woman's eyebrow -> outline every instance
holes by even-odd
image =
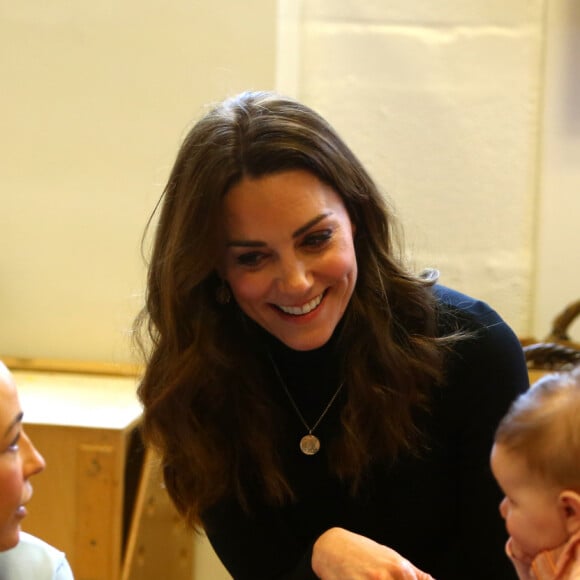
[[[325,218],[332,214],[332,212],[326,212],[318,215],[296,230],[292,234],[292,238],[297,238]],[[226,243],[227,247],[250,247],[248,248],[257,247],[262,247],[266,245],[266,243],[262,241],[244,240],[232,240]]]
[[[304,233],[313,226],[325,218],[329,216],[333,212],[326,212],[316,216],[316,217],[310,220],[305,224],[299,228],[294,232],[293,231],[292,237],[294,238],[298,237]]]
[[[23,412],[20,412],[9,425],[7,429],[5,430],[4,435],[5,436],[18,424],[22,421],[23,417]]]

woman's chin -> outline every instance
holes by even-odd
[[[18,543],[20,538],[20,528],[19,526],[14,530],[6,533],[0,537],[0,552],[8,550],[15,547]]]
[[[295,335],[278,336],[277,338],[288,347],[297,351],[308,351],[320,348],[326,344],[332,335],[331,331],[330,332],[319,333],[299,336]]]

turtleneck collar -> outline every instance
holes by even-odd
[[[254,323],[255,328],[264,353],[264,358],[270,365],[273,361],[286,385],[300,405],[308,406],[312,405],[316,408],[328,399],[329,394],[334,392],[342,377],[342,366],[344,357],[340,353],[339,344],[340,324],[327,343],[318,348],[305,351],[299,351],[289,347],[272,335]]]

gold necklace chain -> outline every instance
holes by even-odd
[[[308,432],[300,441],[300,448],[303,453],[307,455],[314,455],[320,450],[320,440],[313,433],[328,412],[344,385],[344,381],[341,382],[322,412],[312,427],[309,426],[298,406],[291,394],[281,374],[270,353],[268,355],[277,377],[285,392],[291,404],[299,418]]]

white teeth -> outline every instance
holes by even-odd
[[[303,315],[308,313],[315,309],[319,305],[323,298],[323,294],[319,295],[307,303],[299,307],[289,306],[278,306],[282,311],[288,314],[297,315]]]

